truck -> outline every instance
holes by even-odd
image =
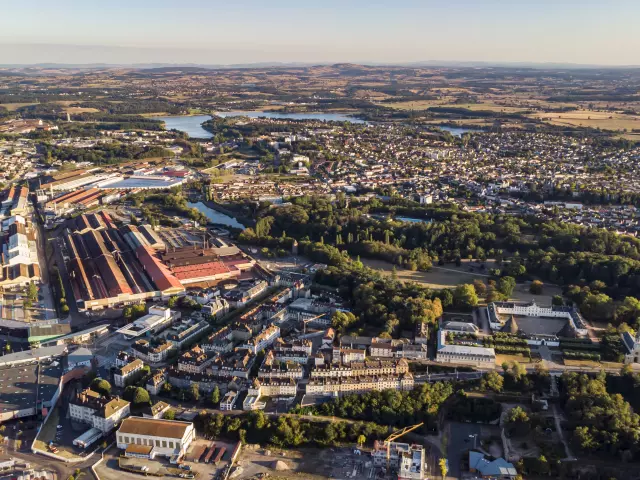
[[[217,465],[219,465],[218,464],[222,458],[226,450],[226,448],[221,446],[215,457],[213,461],[214,464]]]
[[[102,431],[96,428],[92,428],[87,431],[78,437],[73,441],[73,445],[77,446],[83,449],[85,449],[100,439],[103,435]]]
[[[216,449],[215,442],[213,442],[210,446],[203,460],[204,463],[209,463],[214,454]]]

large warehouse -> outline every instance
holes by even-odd
[[[214,248],[202,248],[202,244],[169,249],[165,240],[174,230],[163,230],[161,236],[149,226],[125,226],[117,229],[108,214],[101,212],[95,214],[81,215],[68,222],[63,236],[69,276],[76,302],[80,309],[98,309],[143,301],[154,298],[166,299],[171,296],[184,293],[187,287],[205,286],[230,278],[237,278],[255,265],[255,261],[233,246]]]

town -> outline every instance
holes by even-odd
[[[451,89],[430,85],[431,69],[355,68],[348,76],[344,66],[264,69],[119,69],[29,73],[17,68],[0,69],[1,293],[0,471],[22,478],[134,478],[141,476],[212,479],[301,478],[372,479],[594,477],[626,478],[638,456],[637,380],[640,376],[640,202],[638,129],[561,127],[547,120],[556,110],[539,98],[510,98],[463,90],[456,69],[441,69]],[[637,121],[638,105],[593,104],[586,98],[563,110],[603,112]],[[554,81],[543,71],[523,74],[523,86],[545,81],[557,89],[573,89],[560,74]],[[432,89],[389,95],[380,93],[389,73],[408,88]],[[264,72],[289,82],[265,95]],[[371,83],[367,90],[350,84],[349,75]],[[397,109],[400,102],[424,103],[424,108]],[[487,69],[496,91],[507,87]],[[615,82],[640,82],[633,76]]]

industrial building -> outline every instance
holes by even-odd
[[[151,418],[131,417],[124,420],[117,432],[117,447],[126,451],[124,455],[152,459],[158,456],[181,458],[184,455],[195,438],[195,429],[193,424],[189,422],[166,420],[160,420]]]

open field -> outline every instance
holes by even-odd
[[[550,112],[538,113],[530,115],[531,118],[541,119],[547,123],[560,126],[575,126],[597,128],[608,130],[632,130],[636,129],[640,130],[640,116],[617,113],[587,110],[576,110],[567,112]]]
[[[496,354],[496,365],[501,365],[505,362],[507,363],[512,362],[516,362],[524,364],[530,364],[539,363],[540,359],[532,355],[531,360],[529,357],[520,355]]]
[[[70,114],[87,113],[97,113],[101,111],[95,108],[72,107],[66,107],[65,106],[64,111]]]
[[[507,106],[494,103],[480,103],[460,104],[450,103],[449,99],[443,100],[424,100],[397,102],[390,102],[378,103],[378,105],[400,110],[421,110],[433,107],[460,108],[474,111],[487,111],[509,113],[521,112],[526,109],[521,107]]]
[[[0,104],[0,108],[1,106],[9,111],[15,111],[19,109],[20,108],[28,106],[38,105],[38,103],[2,103],[4,104]]]
[[[460,268],[453,265],[433,266],[429,272],[415,271],[396,267],[396,271],[399,281],[412,281],[434,289],[452,288],[460,284],[471,283],[475,280],[480,279],[486,283],[489,278],[488,271],[496,266],[492,260],[488,260],[485,264],[485,269],[481,271],[476,262],[470,263],[463,263]],[[546,284],[542,295],[534,295],[528,292],[529,286],[528,282],[517,285],[510,299],[518,301],[529,301],[533,300],[542,305],[550,305],[553,296],[561,294],[561,289],[557,286]],[[385,261],[370,259],[361,259],[362,263],[366,266],[380,271],[385,274],[391,275],[395,265]],[[469,271],[470,266],[474,266],[474,271]]]

